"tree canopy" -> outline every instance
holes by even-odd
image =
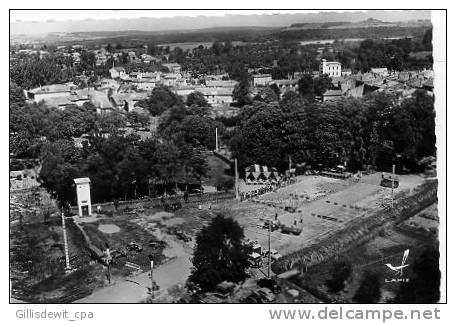
[[[360,285],[353,298],[356,303],[377,303],[380,299],[381,295],[380,284],[380,277],[377,273],[370,271],[365,271],[361,280]]]
[[[413,272],[410,282],[402,284],[400,289],[393,302],[398,303],[437,303],[440,299],[440,285],[441,275],[439,263],[440,263],[440,254],[437,246],[426,248],[415,260],[411,267],[411,271]]]
[[[241,168],[255,163],[276,167],[282,170],[288,168],[288,155],[297,163],[303,163],[333,167],[339,164],[347,163],[348,168],[354,171],[363,169],[368,165],[374,165],[380,170],[390,170],[393,162],[397,165],[398,170],[418,170],[418,162],[422,157],[435,155],[435,129],[433,97],[418,89],[411,97],[400,100],[396,96],[381,94],[373,94],[360,99],[348,98],[332,102],[318,103],[307,100],[299,94],[291,92],[286,93],[280,101],[265,102],[258,96],[251,105],[244,106],[236,121],[237,127],[227,135],[227,141],[232,151],[239,161]]]
[[[174,93],[173,93],[169,87],[163,86],[156,86],[152,91],[151,95],[146,99],[137,103],[137,105],[148,110],[152,116],[158,116],[170,108],[174,106],[179,106],[183,105],[182,99]]]
[[[198,286],[203,292],[215,290],[217,284],[224,281],[239,282],[243,280],[247,277],[246,270],[249,265],[248,257],[249,247],[243,244],[244,235],[243,230],[239,224],[231,218],[218,214],[209,225],[203,228],[198,234],[196,238],[196,246],[193,255],[193,266],[191,274],[188,281]]]

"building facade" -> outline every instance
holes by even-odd
[[[342,75],[342,71],[341,64],[338,62],[334,61],[330,62],[325,59],[322,59],[320,65],[320,75],[324,75],[325,74],[329,76],[330,77],[339,77]]]
[[[87,216],[91,216],[92,214],[91,198],[90,191],[90,179],[88,178],[75,178],[74,181],[76,185],[77,200],[78,212],[80,217]]]

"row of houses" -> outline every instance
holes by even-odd
[[[96,107],[98,113],[105,113],[115,109],[124,109],[128,112],[134,107],[136,103],[147,98],[148,92],[117,93],[116,91],[109,91],[109,89],[115,89],[119,84],[105,79],[99,82],[97,87],[93,87],[80,89],[75,84],[71,83],[59,84],[44,86],[29,90],[24,93],[26,97],[29,101],[38,103],[42,102],[48,106],[57,108],[63,110],[70,106],[81,106],[85,103],[90,102]]]
[[[338,77],[332,77],[331,81],[334,88],[325,92],[322,99],[324,101],[329,101],[336,100],[342,97],[362,97],[368,93],[376,91],[378,92],[399,94],[402,97],[409,97],[418,89],[423,89],[432,92],[433,86],[434,74],[432,70],[395,72],[391,72],[386,68],[373,68],[370,72]]]
[[[223,76],[217,76],[215,75],[207,76],[203,82],[199,79],[193,79],[189,73],[182,72],[181,66],[176,63],[170,63],[168,64],[161,64],[170,72],[143,72],[139,71],[127,73],[123,67],[113,67],[110,72],[112,78],[119,81],[123,87],[130,89],[126,91],[152,91],[156,86],[161,85],[168,86],[178,95],[185,97],[191,93],[197,91],[202,93],[210,105],[225,105],[233,102],[233,91],[238,82],[234,80],[227,79],[223,79]]]

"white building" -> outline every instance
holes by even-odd
[[[320,75],[322,75],[326,74],[330,77],[340,77],[342,74],[341,63],[340,63],[336,61],[329,62],[325,59],[322,59],[320,65]]]
[[[78,212],[80,217],[87,216],[91,216],[92,214],[91,200],[90,191],[90,179],[88,178],[75,178],[74,181],[76,185],[77,200]]]
[[[297,79],[284,79],[282,80],[274,80],[269,83],[269,85],[276,84],[279,89],[281,94],[280,93],[281,96],[287,92],[288,91],[292,91],[296,92],[298,90],[298,86],[299,80]]]
[[[204,87],[200,87],[195,89],[197,91],[202,93],[209,104],[214,105],[218,105],[229,104],[233,102],[233,88],[213,87],[214,88]]]
[[[37,88],[26,91],[26,97],[31,100],[35,102],[45,101],[52,98],[56,98],[69,97],[71,94],[72,90],[76,86],[73,84],[52,84],[54,85],[41,86]]]
[[[111,74],[111,78],[115,79],[116,78],[121,78],[126,76],[126,73],[124,68],[122,67],[114,67],[110,69],[109,72]]]
[[[374,75],[379,75],[384,77],[388,76],[388,69],[385,67],[381,68],[371,68],[371,73],[376,74]]]
[[[271,74],[256,74],[252,76],[253,78],[253,86],[266,86],[272,81],[272,77]]]

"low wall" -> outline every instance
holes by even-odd
[[[386,223],[399,223],[414,215],[437,201],[437,181],[433,181],[424,183],[415,189],[412,196],[404,197],[397,200],[394,214],[389,210],[382,209],[365,218],[356,219],[346,227],[335,233],[327,236],[324,240],[305,248],[284,256],[272,265],[273,271],[277,274],[296,268],[302,271],[309,267],[338,256],[352,248],[365,243],[378,235]]]

